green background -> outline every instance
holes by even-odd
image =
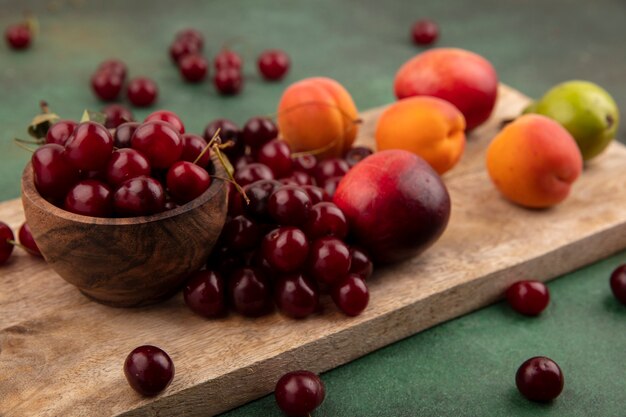
[[[20,172],[30,155],[12,144],[11,137],[25,137],[25,128],[42,98],[49,102],[54,111],[67,118],[79,118],[84,108],[97,109],[101,107],[88,88],[89,77],[102,58],[121,57],[129,66],[131,76],[147,75],[157,80],[161,92],[158,106],[181,113],[189,131],[199,132],[211,119],[225,116],[242,124],[249,116],[273,113],[283,88],[292,81],[319,74],[337,79],[351,92],[359,108],[364,109],[393,101],[392,82],[396,70],[406,59],[421,51],[407,40],[411,22],[426,16],[439,22],[442,34],[438,46],[462,47],[480,53],[494,64],[502,81],[536,98],[555,83],[570,79],[588,79],[608,89],[622,109],[626,109],[626,2],[622,0],[570,1],[475,0],[471,1],[291,1],[85,1],[20,2],[0,0],[0,28],[20,19],[23,10],[30,10],[40,18],[41,35],[30,50],[18,54],[0,44],[0,200],[18,197]],[[328,397],[316,416],[623,416],[626,397],[626,310],[611,297],[607,279],[615,266],[626,261],[625,252],[551,282],[552,303],[540,318],[531,319],[517,316],[503,302],[420,333],[323,375]],[[224,43],[230,43],[245,57],[245,88],[241,95],[231,98],[218,97],[210,84],[185,85],[168,59],[167,48],[175,32],[188,25],[204,31],[207,55],[212,57]],[[527,357],[546,354],[562,366],[565,377],[565,391],[553,404],[534,404],[523,399],[515,390],[514,375],[517,368]],[[262,83],[253,63],[260,50],[275,47],[285,49],[294,61],[287,79],[279,83]],[[280,416],[271,395],[230,412],[227,416]],[[625,142],[626,130],[623,122],[617,137]],[[149,110],[136,110],[136,118],[143,118]]]

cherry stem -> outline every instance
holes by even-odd
[[[24,145],[23,142],[27,142],[24,140],[19,140],[18,138],[14,138],[14,142],[17,146],[30,152],[33,153],[36,151]]]
[[[29,140],[18,138],[14,138],[14,141],[17,142],[24,144],[29,144],[40,145],[44,143],[44,141],[42,140],[37,141],[33,140]]]
[[[197,164],[210,148],[213,144],[215,141],[219,139],[219,135],[220,129],[219,127],[216,132],[214,134],[211,139],[201,152],[193,162],[193,164]]]
[[[47,102],[43,100],[41,100],[40,103],[40,107],[43,114],[49,114],[50,112],[49,106]]]
[[[226,178],[219,176],[215,176],[214,174],[213,178],[222,180],[230,183],[234,185],[237,190],[242,196],[246,202],[246,204],[247,204],[251,203],[245,191],[234,179]]]
[[[40,256],[40,254],[28,248],[20,243],[16,241],[11,239],[7,239],[6,242],[16,247],[18,247],[33,255],[38,256]]]

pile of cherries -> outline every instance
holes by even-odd
[[[189,28],[178,32],[169,48],[169,53],[172,60],[177,66],[182,77],[186,82],[195,83],[203,81],[209,72],[209,65],[206,58],[202,54],[204,46],[204,37],[198,30]],[[226,95],[238,94],[243,88],[243,76],[242,72],[243,62],[239,54],[228,48],[223,48],[215,57],[213,63],[215,71],[213,78],[213,83],[219,94]],[[270,81],[282,79],[289,70],[290,60],[286,53],[280,50],[274,49],[263,51],[257,61],[258,68],[263,78]]]
[[[148,107],[156,102],[158,95],[158,88],[156,83],[151,79],[143,76],[134,78],[126,84],[127,68],[125,63],[117,59],[108,59],[100,64],[91,77],[91,87],[95,95],[100,99],[104,101],[114,101],[118,99],[125,85],[127,98],[135,107]]]
[[[54,204],[68,211],[81,215],[99,217],[129,217],[151,215],[171,209],[195,199],[207,190],[211,183],[212,166],[208,144],[201,136],[187,133],[180,118],[170,111],[160,110],[152,113],[142,123],[128,122],[120,125],[111,133],[104,125],[91,121],[79,123],[69,120],[61,120],[53,124],[46,133],[45,144],[35,151],[31,159],[35,185],[40,195]]]

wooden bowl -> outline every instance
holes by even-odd
[[[22,198],[26,219],[43,256],[54,271],[89,297],[103,304],[121,307],[141,306],[157,302],[170,296],[181,287],[188,274],[202,267],[219,236],[227,215],[227,185],[223,180],[214,179],[208,190],[199,197],[183,206],[156,215],[128,218],[100,218],[78,215],[54,206],[39,195],[34,185],[32,169],[30,163],[25,168],[22,178]],[[227,175],[215,157],[213,163],[216,175],[223,178]]]

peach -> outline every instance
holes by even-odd
[[[448,102],[434,97],[421,96],[402,99],[388,107],[379,118],[375,134],[378,151],[390,149],[403,149],[424,158],[440,175],[452,168],[460,159],[465,146],[465,119],[461,112],[454,106]]]
[[[583,160],[579,149],[571,134],[558,123],[544,116],[527,114],[520,117],[505,127],[492,141],[487,149],[486,162],[488,172],[497,189],[508,199],[522,206],[533,208],[546,208],[560,203],[568,196],[572,185],[582,172]]]
[[[497,98],[498,84],[498,78],[495,70],[489,61],[477,54],[466,50],[454,48],[437,48],[419,54],[408,61],[400,68],[395,77],[394,89],[397,99],[420,95],[434,96],[448,101],[455,105],[464,115],[467,129],[471,130],[486,121],[492,112]]]
[[[291,85],[284,91],[278,106],[278,121],[279,129],[284,140],[288,142],[293,152],[312,152],[321,158],[330,157],[338,157],[344,155],[354,142],[358,128],[357,122],[358,114],[356,107],[348,91],[338,82],[329,78],[317,77],[301,80]]]

